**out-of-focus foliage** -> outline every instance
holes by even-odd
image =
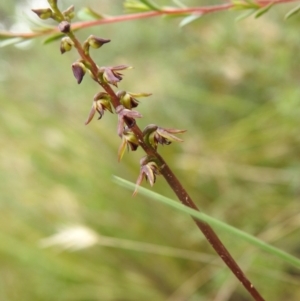
[[[101,235],[214,254],[189,217],[148,201],[139,195],[133,198],[130,193],[112,182],[113,174],[135,182],[139,172],[139,160],[143,155],[141,150],[125,154],[121,163],[117,163],[117,150],[121,142],[116,133],[116,116],[105,113],[101,121],[92,121],[88,126],[84,125],[93,97],[100,89],[87,76],[79,86],[72,76],[71,65],[78,57],[74,51],[61,55],[58,41],[44,47],[38,40],[22,49],[12,47],[0,49],[0,142],[0,300],[7,300],[173,300],[250,300],[241,286],[216,256],[210,263],[182,259],[143,252],[101,246]],[[98,64],[108,66],[126,64],[136,67],[127,73],[119,87],[123,90],[154,93],[151,97],[142,99],[138,109],[145,117],[138,123],[143,127],[150,123],[169,128],[187,129],[183,143],[162,147],[161,151],[203,211],[275,245],[296,256],[300,255],[299,233],[300,219],[299,213],[300,143],[299,136],[300,96],[299,20],[297,16],[284,22],[284,15],[292,6],[277,6],[259,19],[249,18],[236,24],[237,12],[225,12],[206,16],[181,29],[177,28],[180,21],[160,18],[115,24],[84,30],[78,35],[83,39],[92,34],[111,39],[111,43],[92,53]],[[220,236],[267,301],[300,300],[300,271],[220,231]],[[122,12],[121,1],[90,1],[83,4],[102,14],[118,14]],[[13,24],[14,7],[22,1],[9,1],[1,4],[0,14],[6,26]],[[154,187],[157,192],[174,197],[163,180],[159,177]],[[64,1],[66,7],[74,3],[78,10],[83,1]],[[200,1],[185,1],[190,6]],[[58,232],[62,235],[44,240]],[[169,1],[155,1],[165,4]]]

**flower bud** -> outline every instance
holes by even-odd
[[[136,151],[137,147],[138,149],[139,144],[138,140],[133,132],[127,127],[125,127],[124,131],[123,129],[122,142],[118,151],[118,161],[122,161],[121,160],[124,154],[126,147],[132,151]]]
[[[67,20],[72,20],[74,18],[75,14],[74,9],[74,5],[71,5],[71,6],[66,9],[66,10],[62,12],[64,16]]]
[[[99,114],[99,118],[97,119],[101,119],[103,115],[105,110],[107,110],[113,113],[111,105],[111,99],[109,95],[105,92],[98,92],[94,97],[94,98],[91,110],[87,119],[85,123],[87,125],[93,118],[96,112],[100,113]]]
[[[118,71],[122,70],[131,69],[132,67],[125,65],[118,65],[120,66],[108,67],[103,67],[99,68],[99,77],[107,83],[111,84],[117,87],[117,83],[121,81],[122,79],[122,74]]]
[[[98,38],[92,35],[90,35],[85,41],[83,44],[83,48],[85,53],[88,54],[89,52],[89,48],[91,47],[96,49],[101,47],[104,44],[110,42],[110,40],[106,39]]]
[[[118,124],[117,131],[119,136],[122,137],[124,129],[125,124],[127,124],[127,127],[130,128],[134,126],[136,122],[135,121],[136,118],[141,118],[142,116],[139,112],[131,110],[124,108],[124,106],[120,105],[115,109],[115,110],[118,115]]]
[[[138,106],[139,102],[136,98],[139,97],[144,97],[152,95],[149,93],[134,93],[122,91],[120,91],[118,92],[117,93],[118,98],[119,96],[120,102],[125,108],[130,109],[134,108]]]
[[[50,8],[47,8],[43,9],[32,9],[33,12],[41,19],[45,20],[51,18],[52,18],[53,14],[52,10]]]
[[[61,39],[60,49],[61,53],[62,54],[66,52],[71,50],[73,45],[73,41],[68,37],[65,37]]]
[[[111,41],[108,39],[99,38],[92,35],[91,36],[90,35],[88,39],[89,45],[93,48],[97,49],[99,48],[105,44]]]
[[[105,82],[113,85],[117,87],[117,83],[121,81],[122,79],[122,78],[121,74],[118,73],[113,71],[111,68],[107,67],[105,67],[104,70],[103,74],[102,72],[103,79]]]
[[[59,23],[58,27],[60,31],[60,32],[65,33],[69,33],[70,31],[71,26],[69,22],[65,21],[63,21]]]
[[[85,74],[86,70],[86,69],[83,63],[81,62],[76,62],[72,64],[72,69],[74,76],[76,79],[78,84],[80,84]]]
[[[155,161],[151,158],[147,156],[145,157],[143,157],[140,161],[140,173],[137,180],[136,185],[135,191],[134,191],[133,195],[136,195],[138,188],[141,184],[144,178],[149,181],[150,185],[153,186],[156,180],[156,176],[161,174],[158,166]]]
[[[149,144],[155,149],[157,149],[158,144],[164,145],[168,145],[172,143],[173,142],[183,142],[183,140],[175,136],[174,134],[178,134],[186,132],[184,131],[186,130],[172,129],[165,129],[153,124],[149,124],[143,131],[144,140],[149,146]]]

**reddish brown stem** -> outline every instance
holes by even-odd
[[[231,255],[219,238],[212,228],[206,223],[199,220],[193,218],[195,222],[198,227],[202,232],[210,244],[232,272],[256,301],[263,301],[263,298],[253,285],[248,279]],[[161,168],[161,172],[164,177],[177,196],[180,201],[186,206],[199,211],[197,207],[172,171],[162,158],[160,159],[164,162]]]

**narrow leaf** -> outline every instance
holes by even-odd
[[[251,5],[257,5],[257,3],[256,3],[252,0],[243,0],[246,2]]]
[[[275,3],[270,3],[270,4],[263,7],[256,12],[255,17],[256,18],[258,18],[270,10],[270,9],[273,5]]]
[[[123,5],[127,12],[142,12],[149,11],[150,9],[148,6],[136,0],[126,0]]]
[[[85,7],[80,10],[79,10],[77,14],[78,18],[84,21],[95,20],[100,20],[105,18],[106,16],[103,15],[96,12],[90,8],[89,7]]]
[[[248,10],[241,14],[237,17],[236,17],[235,21],[237,22],[242,20],[250,16],[255,13],[256,10],[252,9],[250,10]]]
[[[181,28],[195,21],[201,17],[203,15],[199,14],[192,14],[194,15],[190,15],[186,17],[180,22],[179,27],[181,27]]]
[[[43,44],[48,44],[52,42],[57,41],[57,40],[62,38],[63,36],[64,38],[64,34],[59,33],[59,34],[52,35],[43,41]]]
[[[225,231],[231,234],[236,238],[238,237],[258,247],[267,252],[284,260],[290,264],[300,268],[300,260],[294,256],[259,239],[230,225],[196,210],[190,208],[180,203],[149,190],[139,186],[139,193],[154,200],[165,204],[178,210],[182,212],[190,215],[195,218],[203,221],[208,223],[213,226],[220,228]],[[134,184],[118,177],[114,177],[114,181],[125,188],[132,189],[136,188]]]
[[[291,17],[296,14],[300,11],[300,5],[297,6],[288,12],[285,16],[285,20],[289,19]]]
[[[157,4],[150,0],[140,0],[140,2],[141,2],[151,9],[153,10],[160,11],[161,9]]]
[[[185,6],[180,0],[173,0],[173,4],[174,2],[178,7],[185,8],[186,8],[186,4]]]

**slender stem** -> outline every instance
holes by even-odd
[[[237,263],[226,248],[212,228],[208,224],[197,219],[193,218],[196,224],[216,252],[225,263],[228,267],[239,280],[256,301],[263,301],[264,299],[256,289],[252,283],[250,282]],[[172,171],[165,162],[161,167],[161,172],[164,177],[181,202],[188,207],[199,211],[199,210],[191,198]]]

